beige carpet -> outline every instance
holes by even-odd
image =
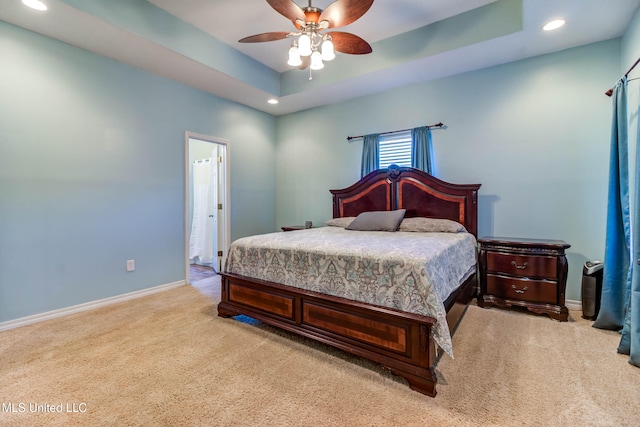
[[[454,337],[455,361],[445,356],[438,366],[438,397],[430,398],[410,390],[403,382],[364,361],[269,328],[216,317],[217,278],[193,286],[185,286],[140,299],[0,333],[0,424],[15,426],[55,425],[259,426],[637,426],[640,422],[640,370],[628,364],[626,356],[616,354],[618,334],[593,328],[574,311],[570,322],[560,323],[541,316],[471,306]]]

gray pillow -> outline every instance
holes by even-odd
[[[391,211],[378,211],[364,212],[358,215],[355,220],[346,227],[347,230],[368,231],[396,231],[404,217],[406,211],[404,208],[399,210]]]
[[[465,232],[467,231],[463,225],[453,220],[433,218],[416,217],[412,218],[404,218],[399,227],[398,231],[409,232],[448,232],[452,233]]]

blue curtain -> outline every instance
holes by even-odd
[[[631,280],[629,294],[627,301],[625,321],[622,332],[622,337],[618,349],[619,353],[630,355],[629,362],[634,365],[640,367],[640,232],[637,230],[640,225],[640,146],[636,145],[635,170],[635,179],[634,208],[633,228],[635,229],[633,235],[631,265]],[[636,143],[637,145],[640,140],[640,128],[639,126]]]
[[[412,167],[422,170],[430,174],[433,174],[432,167],[431,153],[432,151],[432,141],[430,128],[426,126],[419,127],[411,129],[412,150]]]
[[[361,177],[363,177],[369,173],[379,168],[379,134],[371,134],[363,136],[363,145],[361,165]]]
[[[612,94],[613,102],[608,200],[605,251],[602,296],[600,312],[593,326],[604,329],[621,330],[624,326],[625,320],[630,313],[629,306],[631,285],[630,230],[629,189],[627,107],[627,78],[623,77],[615,86]],[[623,341],[625,341],[624,335],[618,352],[624,350]]]

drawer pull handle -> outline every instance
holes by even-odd
[[[511,264],[512,265],[517,269],[524,269],[528,266],[528,262],[524,262],[524,264],[523,265],[519,265],[514,261],[512,261]]]
[[[523,289],[519,289],[514,285],[512,285],[512,290],[513,288],[515,292],[519,294],[522,294],[529,289],[525,286]]]

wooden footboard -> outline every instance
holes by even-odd
[[[436,351],[430,328],[436,323],[434,318],[367,304],[237,275],[222,273],[222,299],[218,306],[218,316],[227,317],[243,314],[279,328],[290,331],[379,363],[393,373],[406,379],[412,389],[430,396],[435,396],[437,379],[435,373]],[[450,299],[447,308],[465,305],[462,301],[475,289],[475,275],[470,278],[456,295]],[[465,310],[457,310],[453,324],[449,321],[453,328]]]

